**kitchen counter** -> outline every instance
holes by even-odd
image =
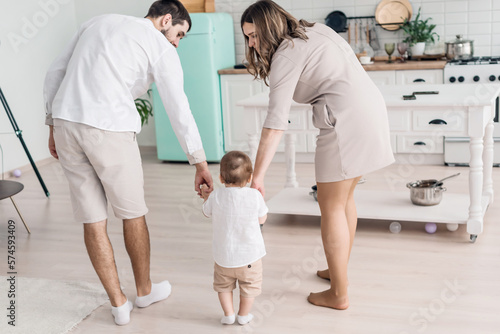
[[[486,85],[464,84],[459,86],[443,84],[416,84],[412,85],[388,85],[379,87],[387,106],[391,137],[396,139],[397,152],[411,154],[415,162],[419,159],[418,155],[425,153],[442,153],[442,146],[443,135],[451,134],[470,138],[469,194],[460,194],[446,193],[441,204],[433,207],[417,206],[411,203],[407,189],[394,187],[397,182],[401,181],[402,175],[387,175],[388,188],[377,191],[357,190],[355,194],[359,218],[395,221],[414,221],[446,223],[450,231],[455,230],[455,224],[466,224],[471,241],[475,241],[478,234],[483,233],[483,219],[488,206],[493,201],[494,195],[492,184],[493,147],[493,122],[495,101],[500,92],[500,85]],[[286,184],[283,190],[267,202],[270,213],[320,216],[319,206],[308,195],[310,188],[299,188],[295,172],[295,154],[299,136],[315,137],[317,130],[308,122],[300,121],[310,119],[311,106],[292,102],[289,117],[289,127],[285,132]],[[264,92],[237,102],[245,109],[245,131],[248,135],[249,155],[254,162],[261,130],[268,106],[269,96]],[[415,91],[439,91],[434,95],[418,95],[416,100],[404,100],[401,96],[410,94]]]
[[[396,61],[390,64],[384,61],[376,61],[372,64],[368,65],[363,65],[366,71],[375,71],[398,70],[421,70],[440,69],[444,69],[445,65],[446,65],[447,61],[443,60],[438,60],[434,61],[408,61],[404,63]]]
[[[372,64],[368,65],[363,65],[366,71],[377,71],[400,70],[421,70],[438,69],[442,69],[445,67],[446,61],[442,60],[437,60],[435,61],[409,61],[402,63],[396,61],[389,64],[384,61],[376,61]],[[234,69],[233,67],[224,69],[218,71],[219,74],[248,74],[247,69]]]

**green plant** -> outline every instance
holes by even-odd
[[[153,115],[153,111],[152,113],[153,108],[150,101],[146,99],[141,99],[139,98],[135,100],[135,104],[138,112],[141,118],[141,125],[147,124],[148,122],[148,118]],[[151,97],[151,93],[152,91],[150,88],[147,92],[149,97]]]
[[[415,20],[411,21],[405,19],[401,27],[407,36],[403,41],[412,45],[421,42],[435,42],[434,36],[436,36],[439,41],[439,35],[435,32],[433,32],[436,26],[435,24],[429,24],[428,21],[432,18],[428,18],[424,20],[420,19],[420,12],[421,8],[419,8],[418,12],[415,18]]]

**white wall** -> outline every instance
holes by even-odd
[[[48,132],[48,127],[44,125],[45,115],[42,92],[43,82],[47,70],[54,58],[59,54],[76,30],[75,9],[73,0],[26,0],[20,1],[0,0],[0,84],[27,145],[35,161],[41,160],[50,156],[47,146]],[[9,122],[5,112],[0,105],[0,133],[8,132],[10,134],[0,134],[0,143],[3,147],[5,172],[29,164],[27,157]]]
[[[421,6],[424,19],[430,17],[437,26],[435,31],[441,36],[441,42],[453,40],[456,34],[462,34],[469,39],[474,40],[475,54],[481,56],[500,55],[500,0],[411,0],[414,16]],[[323,22],[327,15],[334,10],[341,10],[348,16],[370,16],[374,15],[376,7],[380,0],[274,0],[285,9],[297,17],[316,22]],[[254,0],[215,0],[216,11],[231,13],[235,22],[236,62],[240,64],[244,57],[244,41],[239,22],[242,13]],[[402,31],[394,32],[385,31],[378,26],[377,30],[381,45],[386,42],[397,42],[403,39]],[[384,54],[383,50],[378,54]]]

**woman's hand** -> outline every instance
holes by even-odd
[[[256,179],[254,178],[251,183],[251,188],[257,189],[262,195],[264,198],[265,196],[265,189],[263,180]]]

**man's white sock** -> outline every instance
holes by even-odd
[[[226,325],[230,325],[234,323],[235,321],[235,314],[233,314],[229,316],[223,316],[221,319],[221,323]]]
[[[143,308],[148,306],[154,303],[168,298],[171,292],[171,286],[168,280],[157,284],[153,283],[152,282],[151,293],[145,296],[137,297],[135,301],[136,306]]]
[[[251,313],[247,314],[249,315],[243,316],[238,315],[237,318],[238,322],[240,325],[244,325],[250,322],[254,317]]]
[[[112,310],[111,310],[113,317],[114,315],[114,320],[117,325],[125,325],[129,323],[130,319],[130,314],[133,309],[133,303],[127,300],[124,304],[118,307],[116,307],[112,306]]]

